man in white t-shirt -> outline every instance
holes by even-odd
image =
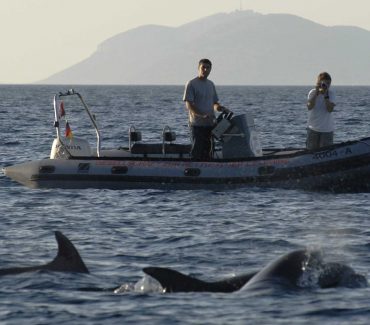
[[[208,79],[212,66],[210,59],[200,59],[198,66],[198,76],[186,83],[183,99],[185,102],[189,115],[189,126],[191,130],[192,138],[192,142],[191,157],[194,159],[203,160],[207,160],[211,158],[212,148],[212,137],[211,132],[215,124],[215,110],[221,112],[229,112],[227,109],[218,103],[218,96],[213,82]]]
[[[323,72],[318,75],[316,87],[309,92],[307,106],[309,113],[307,131],[307,138],[306,145],[307,149],[312,150],[333,144],[334,128],[334,119],[332,113],[336,104],[335,103],[335,93],[330,89],[331,81],[331,77],[327,72]]]

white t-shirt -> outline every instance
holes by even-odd
[[[202,80],[197,77],[187,82],[184,93],[183,100],[188,101],[192,103],[198,108],[199,112],[205,115],[211,115],[207,119],[196,115],[189,111],[189,126],[210,126],[214,125],[214,120],[215,118],[213,105],[218,102],[218,98],[214,83],[208,79]]]
[[[334,120],[332,112],[328,112],[326,107],[324,95],[320,94],[316,97],[315,105],[312,109],[308,111],[308,128],[314,131],[319,132],[334,132]],[[330,102],[335,103],[335,95],[333,91],[329,88],[328,93]],[[312,100],[315,96],[316,92],[316,89],[312,89],[308,95],[308,101]]]

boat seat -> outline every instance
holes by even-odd
[[[165,131],[167,132],[163,132],[163,141],[166,142],[172,142],[176,140],[176,133],[172,131]]]
[[[163,154],[163,143],[151,143],[147,144],[141,143],[135,143],[131,146],[131,150],[130,150],[132,154]],[[190,153],[191,147],[191,145],[183,144],[178,144],[166,143],[164,144],[165,148],[165,153],[168,154],[179,154],[181,155]]]
[[[130,126],[129,131],[129,147],[130,151],[132,147],[136,142],[138,142],[142,140],[142,136],[140,131],[136,131],[135,127],[134,126]]]
[[[157,143],[149,144],[139,143],[135,143],[131,146],[130,150],[132,154],[161,154],[162,152],[162,144]]]
[[[191,145],[189,144],[175,144],[171,143],[169,144],[165,144],[165,152],[171,154],[189,154],[191,150]]]
[[[131,131],[129,135],[130,139],[130,141],[135,142],[141,141],[142,139],[141,132],[139,131]]]
[[[162,143],[142,143],[141,132],[137,131],[132,125],[129,130],[129,149],[132,154],[153,155],[161,155],[165,156],[167,154],[177,154],[181,157],[186,154],[189,154],[191,149],[191,145],[183,144],[176,144],[172,142],[176,140],[176,133],[172,131],[169,126],[165,126],[162,131]]]

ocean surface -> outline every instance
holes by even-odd
[[[0,268],[42,264],[52,260],[58,251],[53,231],[60,230],[76,245],[91,274],[36,272],[0,277],[0,324],[326,324],[368,324],[370,317],[370,288],[343,288],[321,289],[313,286],[294,292],[282,290],[251,295],[246,292],[227,293],[161,293],[149,284],[143,292],[133,285],[143,278],[142,268],[149,266],[170,267],[205,280],[214,280],[259,269],[279,256],[299,248],[314,247],[322,250],[326,261],[345,263],[370,280],[370,206],[368,193],[340,194],[294,190],[244,188],[222,191],[198,190],[188,191],[140,190],[95,190],[28,189],[10,180],[0,173]],[[183,86],[75,86],[95,114],[101,130],[103,149],[128,145],[128,126],[133,125],[142,132],[144,141],[159,141],[163,125],[169,125],[176,132],[178,143],[188,143],[187,115],[182,100]],[[54,94],[72,87],[35,85],[31,86],[0,86],[0,167],[49,156],[54,136],[52,100]],[[263,147],[303,147],[305,142],[307,113],[305,102],[310,87],[226,87],[218,86],[220,101],[237,114],[248,111],[253,114]],[[333,86],[337,96],[335,142],[370,136],[370,87],[337,87]],[[75,116],[66,104],[66,108],[73,134],[87,138],[95,146],[94,132],[88,133],[86,121]],[[129,289],[117,295],[112,289],[123,285]],[[108,289],[99,291],[93,288]]]

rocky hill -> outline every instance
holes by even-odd
[[[85,60],[49,77],[40,83],[53,84],[182,84],[196,75],[198,59],[205,57],[210,58],[214,65],[210,78],[218,84],[273,85],[293,85],[312,84],[319,72],[325,70],[332,74],[334,84],[357,85],[370,85],[370,31],[355,27],[345,26],[328,27],[293,15],[283,14],[271,14],[265,15],[249,11],[237,11],[232,13],[214,15],[177,27],[168,27],[153,25],[142,26],[117,35],[101,43],[95,53]]]

